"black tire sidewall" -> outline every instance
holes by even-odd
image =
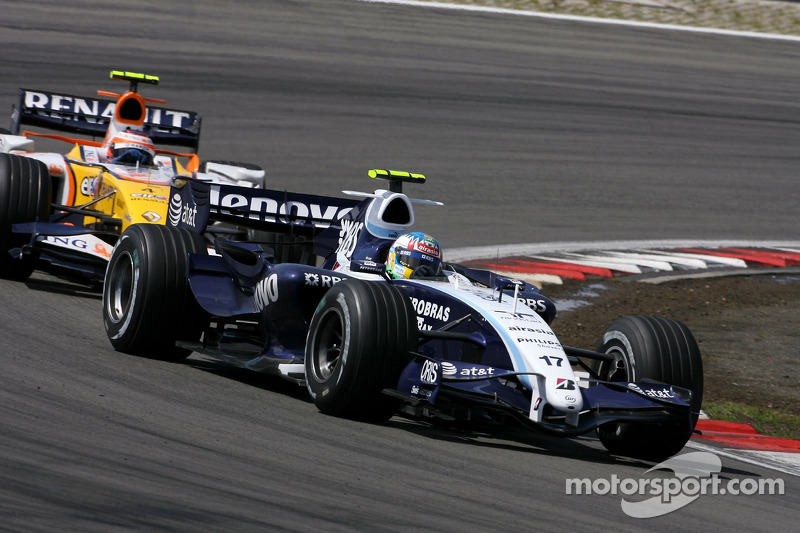
[[[33,259],[28,256],[18,259],[13,259],[7,251],[23,244],[27,238],[14,236],[12,229],[14,224],[47,220],[51,203],[51,182],[47,167],[43,162],[30,158],[0,152],[0,276],[12,279],[23,280],[30,276],[33,269]]]
[[[388,419],[399,406],[399,401],[381,393],[384,388],[395,386],[400,373],[408,362],[415,347],[417,338],[415,315],[409,300],[399,289],[378,281],[347,280],[336,284],[322,299],[309,328],[305,362],[307,387],[316,406],[326,414],[379,422]],[[341,359],[330,376],[320,376],[315,353],[324,338],[331,319],[338,320],[342,330]]]
[[[702,363],[696,341],[686,326],[678,321],[656,317],[629,316],[615,321],[605,332],[597,351],[619,355],[625,363],[625,376],[615,375],[614,380],[638,381],[650,379],[693,390],[691,423],[609,423],[599,427],[597,433],[604,446],[613,453],[646,459],[659,459],[678,453],[691,436],[702,401],[703,382],[702,377]],[[608,363],[593,365],[601,374],[601,378],[608,376]]]
[[[702,363],[697,342],[687,327],[679,321],[659,317],[637,316],[628,316],[617,320],[608,327],[596,351],[604,353],[613,352],[621,355],[625,361],[627,372],[626,381],[639,381],[643,379],[650,379],[692,390],[692,410],[698,412],[702,403],[703,385]]]
[[[115,349],[122,351],[129,351],[136,337],[136,332],[132,331],[134,327],[143,327],[142,316],[146,308],[138,302],[144,299],[146,275],[148,269],[149,257],[141,252],[141,242],[134,235],[134,230],[123,235],[116,244],[107,268],[103,292],[103,316],[104,324],[108,337]],[[113,291],[117,290],[116,283],[124,283],[117,278],[124,275],[132,276],[133,289],[129,294],[126,307],[122,312],[111,311],[111,307],[117,307],[113,300],[116,296]],[[125,290],[122,286],[119,290]]]
[[[122,352],[170,360],[180,360],[191,352],[175,346],[177,340],[197,341],[207,319],[191,294],[185,274],[188,253],[205,253],[205,247],[202,237],[185,229],[149,224],[131,225],[120,238],[109,262],[103,292],[103,321],[110,341],[115,349]],[[128,286],[130,295],[122,312],[115,312],[115,290]],[[130,284],[119,276],[130,274]]]

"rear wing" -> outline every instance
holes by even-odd
[[[213,184],[191,179],[176,179],[171,189],[167,225],[183,227],[203,234],[210,221],[225,222],[248,228],[313,235],[320,230],[341,225],[339,220],[359,204],[358,200],[322,196],[273,190],[248,188],[232,185]]]
[[[106,133],[117,102],[112,100],[24,89],[19,89],[19,101],[12,107],[11,128],[12,134],[19,135],[21,125],[32,125],[54,130],[103,137]],[[152,106],[148,105],[143,130],[157,144],[187,147],[197,152],[202,118],[198,113]]]

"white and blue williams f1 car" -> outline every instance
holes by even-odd
[[[389,275],[384,265],[390,247],[414,222],[413,204],[439,204],[409,197],[401,191],[403,182],[425,182],[422,175],[373,169],[370,177],[389,180],[389,187],[370,193],[345,192],[361,199],[328,197],[182,180],[173,184],[167,225],[134,224],[125,231],[114,248],[106,274],[103,293],[103,323],[113,347],[120,352],[174,360],[185,358],[193,351],[257,371],[279,375],[306,386],[319,410],[327,414],[375,422],[385,421],[397,413],[447,421],[479,420],[494,423],[518,423],[555,436],[572,437],[595,431],[611,453],[655,460],[678,453],[690,437],[699,413],[703,388],[702,362],[697,344],[688,327],[672,319],[638,316],[619,318],[608,327],[595,351],[564,346],[549,326],[556,317],[556,306],[532,284],[445,262],[440,271],[398,280]],[[275,262],[269,243],[217,240],[210,254],[201,235],[211,221],[230,222],[270,236],[277,232],[314,237],[320,266]]]

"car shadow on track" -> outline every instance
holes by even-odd
[[[400,415],[391,419],[386,425],[412,432],[426,438],[486,448],[507,450],[586,461],[596,463],[648,467],[654,463],[609,454],[594,436],[594,432],[578,437],[564,438],[547,435],[516,424],[509,425],[499,424],[483,425],[474,427],[434,423]]]
[[[24,282],[27,287],[32,290],[96,300],[102,300],[102,284],[83,283],[39,273],[35,273],[33,276]]]
[[[491,424],[473,425],[458,425],[421,420],[401,413],[396,415],[383,425],[416,434],[422,437],[450,442],[456,444],[508,450],[574,459],[604,464],[633,466],[647,468],[655,463],[622,457],[613,456],[603,449],[593,433],[578,437],[562,438],[546,435],[518,425]],[[311,404],[311,399],[306,388],[277,376],[264,374],[245,369],[223,362],[200,358],[196,355],[183,362],[194,368],[250,386],[257,387],[265,391],[291,397]]]
[[[306,388],[278,376],[266,374],[246,369],[224,362],[208,359],[202,359],[195,353],[191,358],[182,361],[182,363],[197,369],[205,371],[224,378],[233,380],[246,385],[256,387],[266,391],[286,395],[310,403],[311,399]]]
[[[601,464],[626,466],[647,469],[657,462],[612,455],[606,451],[592,432],[577,437],[563,438],[544,434],[515,423],[509,425],[496,423],[476,424],[457,424],[419,419],[399,412],[383,426],[413,433],[421,437],[463,445],[557,457]],[[283,395],[308,403],[313,403],[306,388],[277,376],[260,373],[195,354],[181,364],[272,393]],[[723,468],[723,472],[730,475],[753,475],[753,473]]]
[[[555,457],[599,464],[639,468],[646,472],[663,461],[653,461],[613,455],[605,450],[593,431],[578,437],[564,438],[544,434],[519,425],[505,425],[497,424],[486,427],[462,427],[430,422],[403,415],[397,415],[387,422],[387,426],[411,432],[422,437],[463,445],[473,446],[493,450],[504,450],[537,455]],[[754,469],[749,471],[744,464],[740,463],[741,469],[723,465],[719,473],[719,478],[724,481],[739,477],[759,478],[764,476]],[[690,447],[686,447],[675,455],[682,455],[693,451]],[[661,467],[657,470],[672,471],[671,467]]]

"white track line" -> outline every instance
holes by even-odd
[[[640,241],[594,241],[572,242],[528,243],[467,247],[463,248],[445,249],[445,255],[446,259],[453,262],[504,257],[515,255],[531,256],[561,252],[578,252],[590,250],[618,250],[647,249],[649,254],[658,249],[695,248],[748,247],[773,248],[784,248],[793,249],[800,248],[800,241],[760,241],[704,240],[642,240]],[[708,256],[707,261],[727,263],[731,258]],[[697,254],[686,254],[690,257],[701,259],[707,259]]]
[[[709,267],[706,262],[700,259],[678,257],[668,252],[658,253],[647,251],[647,253],[621,252],[610,251],[606,254],[622,258],[631,258],[648,259],[662,261],[667,261],[668,263],[693,269],[705,269]]]
[[[715,454],[721,456],[777,471],[789,475],[800,476],[800,454],[776,452],[763,452],[750,450],[727,448],[721,448],[713,446],[700,442],[696,439],[692,439],[686,445],[686,447],[703,451],[707,451]]]
[[[518,16],[523,16],[540,18],[616,25],[664,30],[679,31],[729,36],[800,42],[800,36],[729,30],[710,28],[675,25],[613,19],[558,14],[490,7],[453,4],[438,2],[423,2],[411,0],[355,0],[362,2],[369,3],[390,4],[415,7],[443,9]]]
[[[611,264],[631,266],[640,267],[646,267],[661,271],[670,271],[674,270],[672,266],[665,259],[655,260],[646,259],[640,256],[626,257],[618,257],[601,255],[570,253],[566,253],[564,259],[568,262],[573,261],[573,257],[577,259],[602,262],[601,261],[607,262]]]
[[[663,251],[668,257],[689,258],[701,259],[706,262],[710,262],[722,264],[732,267],[743,268],[747,268],[747,262],[739,258],[719,256],[708,254],[703,254],[700,252],[683,252]]]
[[[552,255],[526,255],[526,257],[550,261],[558,261],[569,264],[585,266],[596,268],[603,268],[620,272],[624,272],[630,274],[638,274],[642,273],[641,269],[635,265],[629,262],[613,261],[608,261],[581,256],[578,254],[572,254],[568,257]]]

